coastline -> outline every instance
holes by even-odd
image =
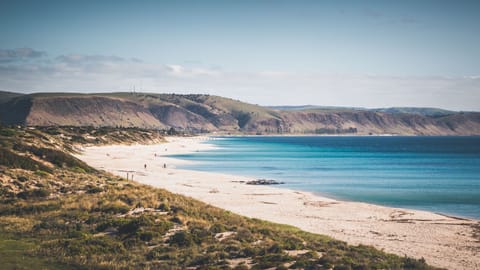
[[[212,149],[212,145],[202,143],[212,138],[206,137],[173,137],[166,143],[151,145],[121,145],[86,147],[81,155],[75,155],[92,166],[126,178],[126,171],[130,172],[129,177],[133,176],[133,180],[194,198],[241,215],[294,226],[306,231],[327,235],[354,245],[370,245],[401,256],[405,255],[417,258],[424,258],[429,264],[450,269],[480,269],[480,242],[472,236],[474,232],[472,226],[478,224],[478,220],[459,218],[425,211],[386,207],[366,203],[337,200],[313,193],[269,186],[241,184],[240,181],[254,180],[252,178],[225,174],[176,169],[177,166],[189,162],[165,156],[175,154],[183,154]]]

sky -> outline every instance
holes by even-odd
[[[48,1],[0,0],[0,90],[25,93],[40,92],[98,92],[129,91],[163,93],[203,93],[223,96],[261,105],[314,105],[364,107],[370,108],[400,106],[435,107],[457,110],[480,110],[480,1],[408,1],[309,1],[305,0],[277,1],[247,0],[199,1]]]

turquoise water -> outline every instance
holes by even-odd
[[[178,158],[194,161],[195,163],[182,167],[188,169],[219,172],[283,181],[287,184],[278,187],[309,191],[344,200],[359,201],[391,206],[426,210],[458,216],[480,218],[480,137],[357,137],[228,137],[208,141],[219,148],[214,150],[174,156]]]

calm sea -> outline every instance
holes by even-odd
[[[218,149],[184,155],[176,155],[175,157],[196,162],[183,168],[197,170],[219,172],[283,181],[287,184],[277,186],[313,192],[340,199],[366,202],[389,206],[427,210],[451,215],[480,218],[480,137],[379,137],[375,136],[363,137],[305,137],[223,137],[207,142],[214,144]]]

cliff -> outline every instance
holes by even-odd
[[[362,135],[375,134],[418,135],[480,135],[480,112],[456,112],[426,108],[395,108],[370,110],[358,108],[335,108],[310,106],[291,108],[286,107],[268,108],[218,96],[204,95],[193,95],[130,93],[89,94],[61,93],[43,93],[24,95],[0,91],[0,121],[4,124],[18,124],[32,126],[88,126],[135,127],[161,129],[173,128],[192,132],[214,132],[264,134],[354,134]]]

